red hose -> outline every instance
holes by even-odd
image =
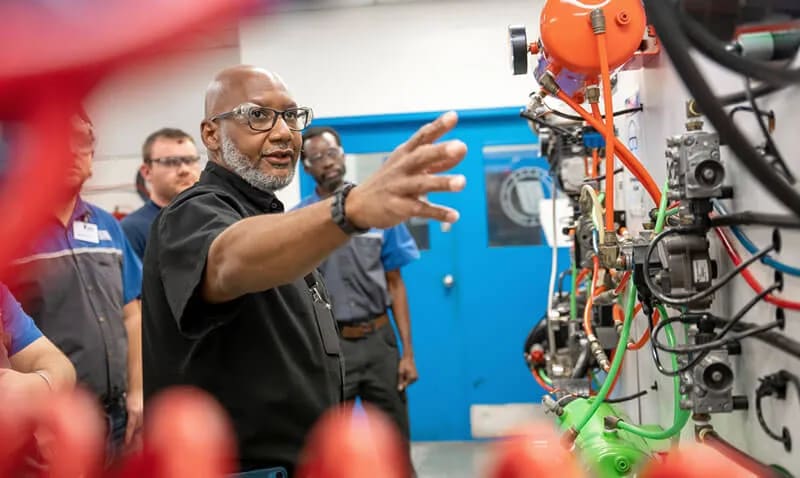
[[[546,392],[551,393],[555,391],[555,389],[551,386],[546,383],[540,375],[538,370],[537,368],[533,368],[532,370],[532,374],[537,383],[543,388]]]
[[[657,185],[646,169],[622,142],[618,138],[614,138],[614,141],[616,154],[622,162],[643,185],[655,204],[660,204],[661,192]],[[602,121],[599,121],[594,118],[582,107],[562,91],[558,91],[557,97],[567,104],[587,122],[598,131],[602,131],[606,128]]]
[[[734,265],[737,266],[742,263],[742,259],[733,246],[730,240],[721,228],[715,228],[716,233]],[[800,303],[792,301],[770,294],[765,297],[765,301],[779,307],[796,311],[800,311]],[[748,269],[744,269],[740,273],[750,287],[757,293],[760,293],[765,289],[752,274]]]

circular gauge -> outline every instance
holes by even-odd
[[[510,25],[508,28],[508,36],[510,52],[510,57],[512,69],[514,75],[523,75],[527,73],[528,69],[528,45],[525,25]]]

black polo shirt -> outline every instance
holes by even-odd
[[[199,293],[210,245],[223,230],[244,218],[264,214],[283,212],[283,205],[272,195],[253,188],[237,175],[210,161],[197,184],[180,194],[160,215],[151,231],[144,260],[143,309],[143,349],[144,389],[146,404],[153,395],[170,386],[184,384],[200,387],[214,396],[230,414],[238,440],[241,466],[243,470],[295,463],[308,431],[326,409],[341,402],[343,394],[343,368],[335,322],[324,302],[316,300],[304,277],[292,283],[218,304],[204,303]],[[314,279],[322,281],[315,272]]]

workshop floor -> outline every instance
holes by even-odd
[[[412,459],[419,478],[482,478],[487,465],[487,460],[489,456],[489,443],[483,442],[413,442],[412,447]]]

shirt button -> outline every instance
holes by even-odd
[[[276,210],[274,209],[278,209],[278,205],[276,203],[272,203],[271,205],[271,209]]]
[[[105,322],[105,318],[101,316],[98,319],[99,322],[101,323]]]
[[[87,286],[87,288],[86,288],[88,292],[92,292],[94,290],[93,286]]]

